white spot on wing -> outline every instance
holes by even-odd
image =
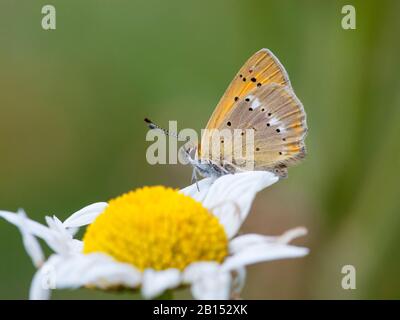
[[[257,98],[255,98],[252,102],[250,107],[254,110],[255,109],[261,106],[262,105],[259,99]]]
[[[269,122],[271,126],[274,126],[280,124],[280,122],[277,118],[273,117]]]

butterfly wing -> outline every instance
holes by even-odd
[[[242,158],[240,158],[231,151],[224,149],[228,141],[224,138],[213,139],[213,129],[217,129],[221,132],[224,128],[230,130],[232,134],[235,129],[245,130],[249,129],[254,131],[254,142],[251,146],[243,144],[243,149],[250,147],[254,149],[254,157],[253,170],[272,170],[284,177],[287,173],[287,166],[296,163],[306,155],[304,140],[307,132],[306,116],[303,106],[293,91],[286,71],[277,58],[267,49],[261,49],[248,60],[239,71],[220,100],[207,125],[202,137],[201,146],[199,150],[200,158],[213,160],[221,165],[226,159],[231,159],[233,165],[240,168],[242,163],[246,163],[245,155],[246,151],[242,150]],[[212,150],[223,150],[223,152],[214,159]],[[215,144],[220,145],[215,149]]]
[[[270,50],[266,49],[261,49],[248,59],[236,75],[223,95],[208,122],[206,129],[218,128],[225,117],[239,102],[246,95],[255,88],[271,83],[275,83],[289,87],[291,87],[287,73],[283,66]]]
[[[291,88],[274,83],[256,87],[241,99],[235,108],[225,115],[224,122],[217,128],[221,131],[230,129],[232,138],[235,129],[245,130],[247,129],[254,130],[254,144],[246,145],[243,138],[241,157],[246,154],[245,149],[251,147],[254,149],[254,168],[251,170],[271,170],[282,176],[286,175],[286,166],[295,164],[304,157],[306,152],[304,140],[307,132],[306,115],[303,106]],[[232,164],[240,168],[247,159],[237,157],[232,150],[232,154],[225,151],[223,159],[233,159]],[[220,143],[219,148],[223,149],[227,142],[225,137],[225,141],[221,141],[216,139],[211,139],[211,144]]]

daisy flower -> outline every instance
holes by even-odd
[[[200,192],[194,184],[180,191],[161,186],[145,187],[129,192],[106,203],[94,203],[76,212],[63,222],[56,217],[46,217],[47,226],[29,219],[21,209],[17,213],[0,210],[0,217],[17,226],[21,233],[25,249],[38,269],[33,278],[29,295],[31,299],[48,299],[52,289],[72,289],[82,287],[105,289],[125,288],[139,290],[145,299],[157,298],[166,291],[185,286],[190,286],[193,297],[197,299],[226,299],[237,297],[244,285],[247,265],[270,260],[301,257],[309,253],[307,248],[290,245],[290,241],[307,233],[303,227],[290,230],[279,236],[269,236],[254,234],[238,235],[238,231],[248,214],[256,193],[278,181],[278,177],[268,172],[247,172],[220,177],[216,180],[204,179],[199,182]],[[43,239],[54,252],[46,261],[37,238]],[[73,239],[78,228],[87,225],[83,240]]]

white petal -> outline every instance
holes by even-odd
[[[229,299],[231,291],[231,272],[223,271],[217,263],[209,262],[199,262],[188,266],[184,272],[185,283],[191,283],[191,291],[194,298],[204,300],[218,300]]]
[[[38,241],[32,234],[29,229],[26,225],[26,220],[28,220],[26,214],[21,208],[18,213],[20,220],[19,228],[23,239],[23,243],[26,251],[32,260],[35,267],[38,267],[42,265],[44,261],[44,254]]]
[[[71,243],[70,241],[70,248],[72,253],[81,253],[83,250],[83,241],[75,239],[72,239]]]
[[[274,242],[276,241],[277,237],[266,236],[258,234],[245,234],[236,237],[230,241],[229,245],[229,249],[230,253],[236,253],[241,250],[253,245],[258,245],[258,244]]]
[[[48,289],[43,288],[42,283],[42,274],[40,270],[40,268],[35,274],[32,281],[29,293],[29,299],[32,300],[49,300],[50,298],[51,293],[50,289],[46,288]]]
[[[255,245],[267,243],[277,243],[286,244],[295,239],[296,238],[303,236],[307,234],[307,229],[303,227],[298,227],[289,230],[278,236],[268,236],[257,234],[247,234],[238,236],[231,240],[229,244],[229,249],[230,253],[236,253],[241,250]]]
[[[50,237],[51,239],[51,233],[50,229],[45,226],[44,226],[39,223],[28,218],[24,219],[25,228],[30,231],[29,232],[38,237],[45,240],[46,242]],[[21,221],[20,217],[15,213],[13,212],[5,211],[1,211],[0,209],[0,217],[4,218],[4,219],[18,227],[20,227]]]
[[[194,298],[204,300],[209,299],[214,300],[229,299],[231,291],[231,276],[230,272],[224,271],[218,263],[214,262],[198,262],[190,265],[184,270],[184,282],[190,284],[191,284],[191,291]]]
[[[303,227],[296,227],[298,228],[291,229],[287,231],[277,238],[277,242],[286,244],[290,242],[296,238],[303,236],[307,234],[307,229]]]
[[[229,238],[233,237],[238,231],[247,216],[257,192],[271,185],[279,180],[277,176],[270,172],[264,171],[252,171],[223,176],[217,179],[212,185],[203,201],[203,205],[214,213],[220,220],[224,227]]]
[[[193,263],[186,267],[183,273],[183,282],[189,284],[195,281],[203,276],[204,274],[213,272],[217,271],[220,265],[216,262],[207,262],[203,261],[205,262],[197,262]]]
[[[135,288],[139,286],[141,282],[141,273],[131,265],[124,263],[117,262],[109,256],[99,253],[95,253],[86,255],[80,254],[66,256],[56,254],[52,255],[46,263],[38,270],[33,279],[30,291],[30,299],[45,299],[49,297],[51,289],[63,289],[68,288],[72,289],[84,286],[92,286],[103,289],[121,285],[125,287]]]
[[[240,298],[240,294],[244,287],[246,279],[246,271],[245,267],[242,267],[235,270],[234,269],[235,276],[233,277],[232,286],[232,293],[231,295],[236,298]]]
[[[47,224],[51,230],[56,232],[57,233],[61,233],[70,236],[70,233],[66,231],[66,228],[64,227],[62,222],[55,216],[51,217],[47,216],[45,218]]]
[[[151,299],[161,295],[165,290],[171,289],[176,287],[181,284],[181,274],[179,270],[170,268],[172,269],[168,269],[160,271],[156,271],[152,269],[147,269],[144,271],[142,283],[142,290],[141,290],[143,297],[147,299]]]
[[[230,298],[230,290],[231,276],[229,272],[221,272],[221,271],[214,274],[209,275],[200,279],[192,284],[191,290],[192,294],[195,299],[204,300],[226,300]]]
[[[199,181],[198,182],[198,189],[196,183],[193,184],[179,191],[182,192],[182,193],[191,197],[197,201],[202,202],[207,195],[208,192],[212,184],[215,180],[215,179],[210,178],[206,178]]]
[[[23,219],[24,230],[29,233],[44,240],[52,250],[58,253],[68,254],[72,252],[76,252],[76,248],[80,246],[76,242],[72,237],[71,233],[64,227],[60,220],[56,217],[45,217],[49,227],[47,227],[27,218]],[[21,228],[21,217],[17,214],[12,212],[4,211],[0,211],[0,217],[3,217],[4,219],[20,228]]]
[[[72,238],[76,227],[89,223],[95,218],[95,216],[101,213],[107,205],[107,203],[95,203],[80,210],[74,214],[63,223],[55,216],[51,217],[46,217],[46,221],[49,227],[44,226],[28,218],[24,219],[24,225],[25,231],[44,240],[52,250],[58,253],[63,254],[79,253],[82,248],[82,243],[79,241]],[[0,216],[21,229],[21,220],[19,216],[12,212],[4,211],[0,211]]]
[[[121,285],[133,288],[139,286],[141,279],[141,273],[130,264],[117,262],[111,257],[107,255],[98,253],[84,255],[84,254],[71,255],[70,257],[64,257],[62,263],[55,264],[56,284],[56,289],[69,288],[75,288],[87,285],[105,289],[106,288]]]
[[[74,243],[75,241],[72,236],[70,232],[66,229],[61,221],[55,216],[51,217],[46,216],[45,218],[51,232],[51,238],[47,243],[54,251],[58,253],[67,255],[74,252],[75,245]]]
[[[310,251],[306,248],[288,245],[277,243],[266,243],[262,244],[254,245],[242,250],[230,257],[225,260],[223,264],[223,270],[233,270],[250,264],[254,264],[260,262],[282,259],[291,258],[295,258],[305,256]]]
[[[94,203],[83,208],[73,214],[68,218],[63,223],[65,227],[70,228],[80,227],[86,225],[91,224],[96,218],[99,214],[103,212],[108,205],[108,203],[104,202],[97,202],[99,203]]]
[[[49,300],[51,293],[51,289],[55,289],[55,279],[56,281],[55,272],[55,265],[59,264],[63,260],[61,256],[57,255],[53,255],[49,257],[49,258],[35,274],[32,280],[29,293],[29,299],[34,300]]]
[[[86,284],[95,285],[101,288],[106,288],[110,286],[118,285],[122,285],[126,287],[134,288],[140,285],[142,276],[140,271],[135,268],[130,264],[117,262],[111,258],[105,255],[101,255],[92,262],[90,266],[92,270],[87,270],[82,276],[82,282]]]

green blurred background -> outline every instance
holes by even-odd
[[[143,118],[147,116],[165,126],[169,120],[177,120],[180,128],[203,128],[221,95],[243,62],[253,53],[263,47],[271,48],[288,70],[294,89],[306,108],[310,130],[306,141],[309,153],[305,162],[290,171],[289,178],[260,193],[243,231],[276,234],[302,224],[309,229],[309,235],[295,243],[312,248],[308,258],[259,264],[248,268],[248,280],[242,296],[247,299],[306,298],[319,299],[400,298],[400,250],[400,202],[398,172],[400,161],[400,120],[399,63],[400,1],[231,1],[161,1],[65,1],[0,0],[0,208],[14,211],[22,206],[31,218],[44,222],[44,215],[55,214],[62,219],[88,203],[105,200],[142,185],[160,184],[182,188],[190,183],[190,168],[179,165],[149,166],[144,155],[148,146]],[[26,299],[34,268],[24,251],[18,230],[1,219],[0,224],[0,299]],[[130,296],[80,290],[55,292],[54,298],[130,298]],[[41,6],[52,3],[57,9],[57,30],[44,32],[41,27]],[[357,290],[341,289],[341,267],[347,264],[355,265],[357,272]],[[357,15],[357,30],[341,29],[341,7],[346,4],[354,4]],[[185,291],[177,297],[188,297]]]

